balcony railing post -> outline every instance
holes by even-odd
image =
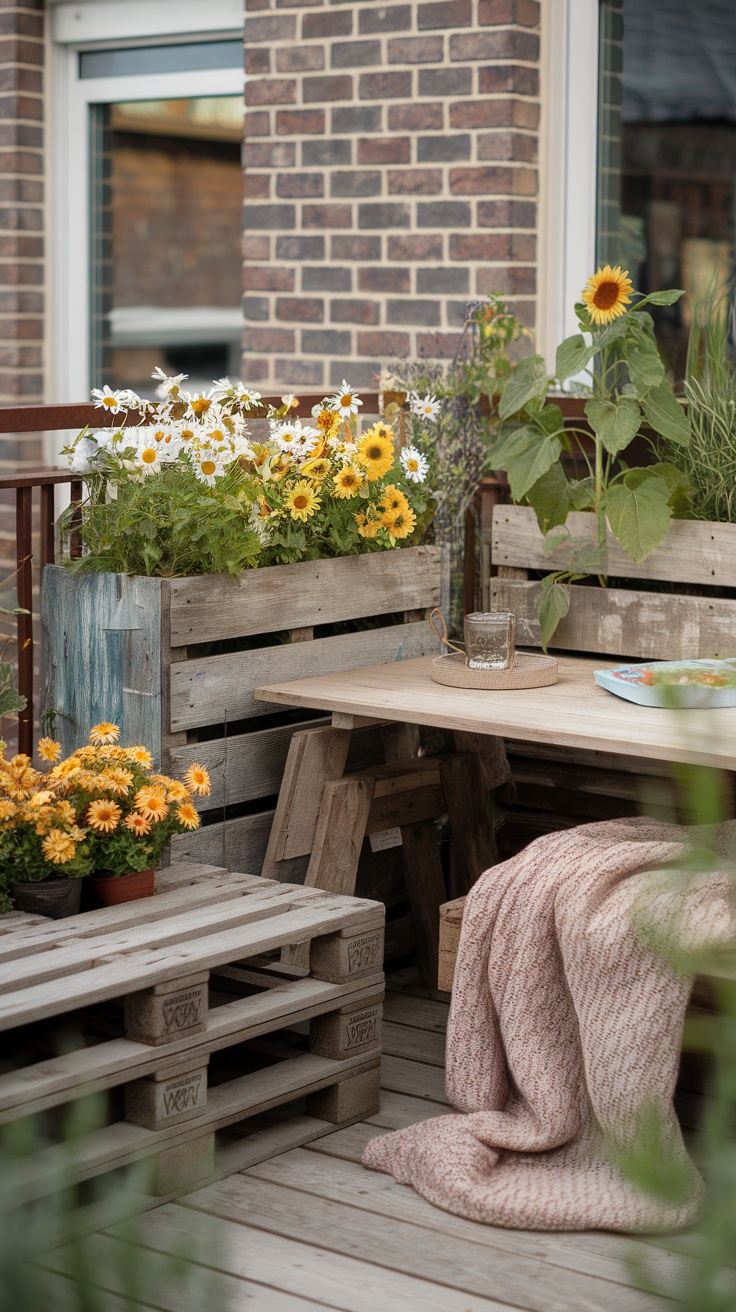
[[[40,489],[41,497],[41,549],[40,556],[41,572],[46,564],[53,564],[55,560],[55,484],[42,484]]]
[[[17,590],[18,605],[28,613],[17,615],[18,684],[20,694],[26,698],[26,709],[19,714],[18,735],[18,751],[31,756],[33,749],[34,709],[33,704],[33,638],[32,615],[33,596],[32,557],[32,486],[16,488]]]

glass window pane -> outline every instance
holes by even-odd
[[[197,385],[228,373],[239,374],[242,327],[241,292],[241,225],[242,179],[240,156],[243,121],[243,98],[232,96],[100,105],[92,110],[91,336],[93,385],[129,386],[152,396],[151,372],[156,365],[189,375]]]
[[[732,0],[699,0],[696,13],[690,0],[603,0],[601,7],[601,61],[599,127],[598,260],[626,265],[638,289],[647,292],[675,286],[684,288],[688,294],[678,306],[654,310],[659,338],[673,376],[683,377],[692,305],[710,289],[728,280],[732,264],[736,169],[736,24]]]
[[[79,76],[84,79],[90,78],[193,71],[207,69],[241,68],[243,63],[243,40],[222,40],[206,42],[193,42],[174,45],[114,49],[80,52],[79,57]]]

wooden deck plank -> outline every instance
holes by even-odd
[[[220,1181],[189,1196],[186,1205],[224,1219],[240,1221],[286,1239],[298,1234],[300,1241],[313,1244],[343,1257],[369,1257],[372,1264],[404,1275],[431,1281],[435,1286],[485,1298],[491,1290],[504,1304],[537,1312],[650,1312],[662,1304],[636,1291],[567,1269],[563,1285],[558,1272],[536,1258],[474,1243],[457,1232],[449,1237],[445,1229],[415,1223],[397,1209],[388,1218],[379,1210],[366,1210],[364,1190],[372,1189],[370,1177],[363,1182],[359,1167],[360,1194],[353,1190],[337,1200],[311,1190],[307,1195],[292,1180],[278,1184],[257,1175],[253,1170]],[[315,1157],[311,1171],[322,1169],[326,1177],[333,1165]]]
[[[392,991],[388,993],[384,1010],[385,1020],[401,1025],[411,1025],[415,1028],[445,1035],[449,1009],[448,1004],[427,998],[415,997]]]
[[[445,1069],[445,1036],[441,1033],[437,1033],[403,1024],[397,1024],[392,1021],[384,1021],[383,1030],[383,1050],[386,1055],[412,1060]]]
[[[438,1102],[445,1102],[444,1077],[444,1069],[392,1055],[384,1055],[382,1066],[382,1087],[399,1093],[404,1093]]]

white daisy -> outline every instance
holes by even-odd
[[[92,467],[90,462],[100,452],[96,441],[89,437],[82,437],[76,443],[69,455],[69,466],[72,472],[79,474],[89,473]]]
[[[160,472],[163,455],[161,444],[153,437],[151,430],[147,430],[146,435],[140,436],[136,447],[135,462],[137,469],[148,475]]]
[[[306,434],[299,419],[272,425],[271,438],[280,451],[294,451],[304,444]],[[308,430],[310,436],[314,435],[314,430]]]
[[[299,403],[298,398],[293,394],[286,394],[281,397],[281,403],[289,410],[297,407]]]
[[[194,471],[198,479],[211,487],[215,485],[215,479],[224,473],[222,463],[219,457],[220,453],[211,448],[202,448],[192,455],[192,462]]]
[[[247,388],[241,383],[236,384],[235,399],[246,406],[258,404],[262,399],[260,393]]]
[[[400,451],[400,461],[405,475],[409,480],[417,483],[424,482],[429,468],[428,459],[413,446],[408,446]]]
[[[234,399],[236,392],[236,384],[233,384],[229,378],[223,378],[214,381],[213,385],[210,391],[211,396],[217,401],[221,402],[227,400]]]
[[[108,428],[95,431],[94,438],[99,449],[106,451],[111,452],[115,446],[119,446],[123,443],[123,439],[128,436],[123,429],[117,429]]]
[[[104,385],[102,389],[93,389],[91,394],[92,399],[96,406],[112,414],[117,414],[123,411],[126,405],[126,393],[119,391],[113,391],[108,385]]]
[[[344,378],[337,393],[329,402],[329,408],[343,417],[357,416],[358,409],[363,403],[356,392],[351,387]]]
[[[175,398],[179,396],[181,383],[188,378],[187,374],[179,374],[175,376],[169,376],[159,365],[152,374],[152,378],[160,384],[156,391],[157,396],[161,399],[170,398]]]
[[[414,414],[421,418],[429,420],[435,419],[441,408],[440,402],[431,393],[421,397],[415,393],[410,393],[408,398],[411,410]]]

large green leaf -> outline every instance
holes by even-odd
[[[556,581],[555,575],[549,575],[542,582],[536,608],[539,622],[542,648],[546,652],[549,643],[560,621],[567,615],[570,605],[570,599],[569,588]]]
[[[565,424],[563,415],[559,406],[555,404],[546,404],[542,408],[534,417],[534,422],[546,432],[551,435],[564,433]]]
[[[628,396],[621,396],[616,402],[596,400],[589,400],[585,406],[586,416],[605,449],[612,455],[616,455],[627,447],[638,431],[641,423],[641,410],[636,400]]]
[[[535,355],[521,360],[514,368],[504,390],[499,407],[499,417],[503,420],[518,412],[532,399],[542,399],[547,392],[548,376],[545,361],[541,356]]]
[[[611,528],[623,548],[637,563],[642,561],[666,536],[672,517],[669,503],[670,489],[666,480],[658,477],[651,477],[642,482],[632,478],[631,482],[634,486],[627,485],[626,479],[608,490],[606,510]],[[630,471],[636,474],[640,471]]]
[[[544,534],[554,527],[564,524],[571,506],[571,486],[559,462],[555,462],[541,478],[536,481],[526,494],[526,499],[535,511],[540,529]]]
[[[689,423],[685,410],[675,397],[668,383],[663,381],[660,385],[648,393],[642,400],[645,417],[652,428],[663,437],[681,445],[687,444],[690,434]]]
[[[677,302],[685,293],[684,289],[669,289],[650,293],[638,302],[635,308],[638,310],[643,306],[647,304],[652,304],[656,306],[668,306]]]
[[[578,373],[586,366],[593,352],[593,348],[587,344],[582,334],[576,334],[567,338],[558,346],[556,354],[556,377],[561,382]]]
[[[624,354],[631,381],[640,400],[652,389],[659,387],[664,378],[664,366],[659,354],[656,343],[647,336],[642,335],[637,343],[629,347]]]
[[[550,468],[558,460],[562,448],[559,438],[547,435],[535,429],[526,429],[524,435],[516,434],[520,438],[515,449],[507,456],[506,467],[511,493],[517,503],[522,500],[533,486]]]

